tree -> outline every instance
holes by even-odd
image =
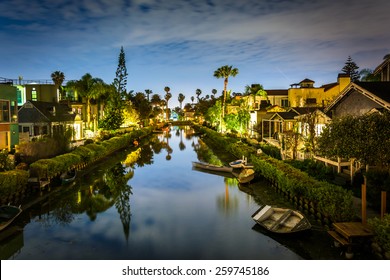
[[[353,82],[359,81],[360,76],[357,70],[359,68],[356,64],[352,59],[351,56],[348,56],[348,58],[346,62],[345,61],[345,65],[342,69],[342,72],[349,75],[351,79],[352,83]]]
[[[202,90],[200,89],[196,89],[196,93],[198,101],[199,103],[199,98],[202,93]]]
[[[146,88],[145,92],[147,96],[147,100],[149,101],[150,99],[149,98],[150,94],[154,93],[151,91],[153,90],[147,89]]]
[[[179,93],[178,98],[178,100],[180,104],[180,109],[182,109],[182,102],[184,101],[185,97],[183,93]]]
[[[54,71],[51,75],[51,77],[60,94],[61,99],[64,99],[62,88],[61,86],[65,79],[65,76],[63,72],[59,71]]]
[[[323,155],[330,157],[335,156],[345,158],[355,158],[361,161],[365,164],[381,167],[385,167],[389,168],[390,156],[390,138],[387,136],[390,135],[390,112],[384,112],[383,114],[379,113],[370,114],[357,117],[353,116],[346,116],[342,118],[332,120],[330,124],[325,127],[318,139],[318,151]]]
[[[120,95],[122,99],[123,99],[126,93],[127,77],[127,71],[126,64],[125,55],[123,47],[121,47],[120,53],[118,59],[118,64],[116,72],[116,76],[114,80],[114,84],[117,91]]]
[[[372,70],[367,68],[363,68],[359,73],[360,79],[360,81],[366,82],[371,81],[380,81],[380,75],[374,75]]]
[[[226,65],[217,69],[214,73],[214,77],[219,78],[223,78],[224,80],[223,100],[223,102],[222,107],[223,105],[222,114],[222,118],[224,117],[225,113],[225,107],[227,91],[228,79],[230,76],[235,77],[238,73],[238,69],[231,66]]]
[[[165,96],[164,97],[165,101],[166,99],[166,118],[168,121],[169,117],[169,113],[168,102],[172,96],[173,95],[169,92],[170,90],[170,88],[169,87],[165,87],[164,89],[166,92]]]

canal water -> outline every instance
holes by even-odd
[[[142,140],[139,147],[132,147],[116,154],[88,169],[78,173],[78,179],[70,185],[62,186],[54,186],[49,190],[35,196],[33,204],[30,199],[23,205],[25,209],[22,216],[17,220],[2,235],[0,242],[1,259],[32,259],[41,260],[58,259],[62,260],[83,259],[94,260],[155,259],[234,260],[257,259],[280,260],[313,259],[342,259],[340,248],[335,248],[324,230],[313,221],[313,230],[298,236],[288,237],[273,236],[256,225],[251,216],[263,203],[289,207],[294,207],[273,191],[266,181],[257,179],[251,185],[240,186],[235,179],[197,171],[192,168],[192,161],[197,161],[203,158],[199,148],[201,141],[189,127],[173,127],[168,134],[154,134],[152,138]]]

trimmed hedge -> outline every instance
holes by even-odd
[[[225,150],[238,158],[243,156],[247,157],[254,166],[257,175],[261,175],[268,180],[274,185],[278,187],[283,193],[288,193],[290,197],[302,198],[315,205],[316,210],[324,217],[332,222],[351,221],[354,217],[353,197],[351,191],[346,190],[341,187],[323,181],[319,181],[311,177],[307,174],[282,161],[263,154],[257,155],[256,148],[248,145],[237,139],[220,135],[219,133],[204,127],[197,127],[200,131],[208,136],[210,141],[219,147],[223,146]]]
[[[81,169],[90,164],[116,151],[132,145],[132,140],[143,137],[151,133],[151,128],[145,128],[140,130],[134,130],[126,134],[108,139],[99,143],[93,143],[78,147],[70,153],[62,155],[49,159],[38,160],[30,165],[30,174],[35,177],[52,179],[71,169]]]
[[[3,200],[7,200],[10,196],[21,193],[24,193],[26,190],[28,179],[29,176],[28,171],[16,169],[10,171],[0,172],[0,197],[2,198],[2,203],[3,203],[7,202]]]

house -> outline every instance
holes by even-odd
[[[18,114],[19,116],[19,130],[21,133],[21,141],[29,141],[30,138],[35,137],[41,137],[45,135],[52,135],[56,132],[64,131],[67,128],[72,128],[74,131],[73,140],[80,140],[83,136],[83,123],[80,115],[71,111],[71,109],[66,105],[53,102],[31,101],[27,101],[19,110]]]
[[[389,82],[390,80],[390,56],[385,56],[385,58],[383,62],[378,66],[376,68],[373,73],[373,75],[380,75],[381,81],[385,81]]]
[[[7,149],[9,152],[19,141],[18,120],[17,107],[17,92],[15,87],[8,83],[3,83],[2,84],[0,80],[0,149]]]
[[[349,75],[345,74],[339,74],[338,77],[337,82],[323,85],[318,88],[314,87],[314,81],[309,79],[305,79],[298,83],[292,84],[288,91],[288,98],[289,106],[294,107],[323,107],[330,103],[335,97],[339,95],[342,90],[350,83],[350,79]]]
[[[35,83],[26,84],[24,85],[25,89],[25,100],[37,101],[50,102],[59,102],[59,94],[57,86],[53,84],[49,84],[37,83],[33,82]]]
[[[385,110],[390,111],[390,81],[388,82],[353,82],[348,85],[333,102],[326,107],[324,111],[329,117],[334,118],[346,116],[346,115],[359,116],[366,114],[373,110],[379,110],[377,111]]]

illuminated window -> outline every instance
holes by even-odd
[[[37,101],[37,93],[35,88],[32,88],[32,92],[31,95],[32,101]]]

